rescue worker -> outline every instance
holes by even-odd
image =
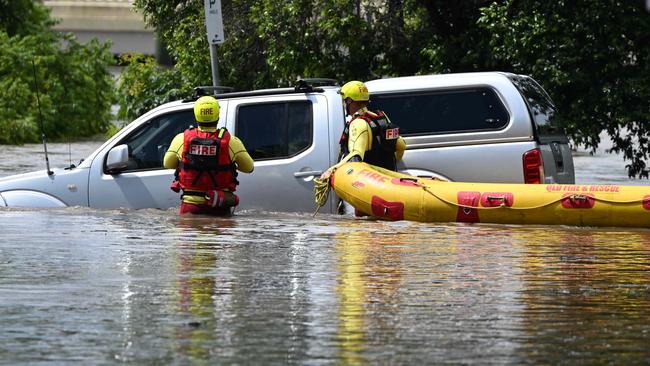
[[[326,170],[321,176],[322,180],[328,178],[336,168],[348,161],[362,161],[369,164],[395,171],[397,170],[397,161],[401,160],[406,146],[405,142],[399,134],[399,128],[391,122],[387,115],[382,110],[372,111],[367,108],[369,101],[368,89],[362,81],[351,81],[342,86],[340,92],[346,113],[349,118],[345,125],[340,141],[341,158],[340,162]]]
[[[211,96],[203,96],[194,103],[194,113],[198,128],[191,127],[174,137],[164,157],[163,166],[168,169],[176,169],[175,179],[170,188],[178,193],[182,189],[180,214],[202,214],[219,216],[230,215],[239,202],[239,198],[234,192],[238,183],[237,178],[237,170],[250,174],[254,168],[254,163],[240,139],[229,133],[225,127],[217,128],[220,108],[217,100]]]
[[[369,91],[362,81],[350,81],[342,86],[340,92],[347,118],[340,140],[340,161],[325,171],[315,182],[315,190],[317,205],[323,205],[327,195],[321,197],[321,191],[325,190],[331,175],[338,167],[349,161],[362,161],[372,165],[395,171],[397,170],[397,161],[401,160],[406,146],[405,141],[399,135],[399,128],[391,122],[387,115],[382,110],[372,111],[367,108],[369,101]],[[339,214],[344,214],[352,208],[340,199],[337,210]],[[368,214],[355,209],[355,216],[364,216]]]

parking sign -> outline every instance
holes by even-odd
[[[205,14],[205,20],[207,32],[208,40],[210,44],[220,44],[224,42],[224,36],[222,16],[221,7],[221,0],[204,0]]]

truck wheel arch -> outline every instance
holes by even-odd
[[[68,206],[64,202],[53,196],[42,192],[29,190],[12,190],[8,191],[0,192],[0,206],[13,207],[42,208],[53,208],[66,207]]]

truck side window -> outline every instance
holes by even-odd
[[[242,105],[238,107],[236,120],[235,135],[241,139],[253,159],[258,160],[286,158],[294,156],[307,149],[312,143],[313,118],[312,105],[310,101],[289,101],[285,102]]]
[[[168,148],[172,140],[177,134],[182,132],[191,125],[196,125],[192,110],[186,110],[170,113],[156,117],[145,123],[119,143],[122,144],[127,144],[129,148],[129,160],[126,172],[131,171],[159,169],[163,169],[162,163],[164,155]]]
[[[453,90],[438,92],[414,92],[408,93],[371,95],[370,109],[379,109],[385,111],[393,123],[397,124],[400,128],[400,134],[405,136],[497,130],[505,127],[509,121],[509,115],[504,105],[494,91],[488,88],[472,88],[474,89]]]

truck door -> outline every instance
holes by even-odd
[[[172,169],[163,169],[163,158],[173,138],[191,125],[196,125],[192,109],[185,109],[159,114],[138,124],[127,133],[105,146],[104,150],[95,157],[91,166],[89,182],[89,207],[104,208],[168,208],[178,206],[180,202],[180,194],[172,191],[169,187],[174,178]],[[118,145],[127,145],[129,158],[127,168],[117,173],[107,172],[105,166],[108,151]]]
[[[238,190],[240,201],[239,209],[251,209],[269,211],[313,212],[316,208],[313,191],[313,178],[318,176],[330,165],[330,138],[328,128],[328,118],[327,99],[324,95],[304,94],[265,97],[254,101],[247,99],[229,100],[229,105],[227,122],[229,131],[241,139],[247,150],[255,162],[254,172],[250,174],[239,174],[238,179],[240,183]]]

